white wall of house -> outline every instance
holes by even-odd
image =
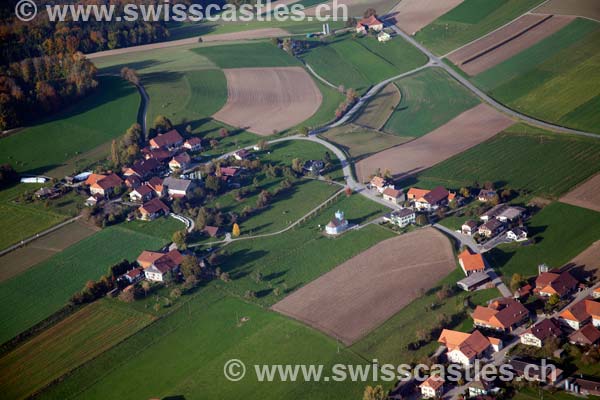
[[[526,333],[520,336],[520,342],[525,345],[534,346],[540,348],[542,347],[542,343],[540,339],[530,333]]]

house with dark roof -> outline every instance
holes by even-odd
[[[551,337],[561,337],[562,333],[559,322],[554,318],[549,318],[543,320],[530,328],[520,335],[520,342],[525,345],[534,346],[540,348],[542,347],[547,339]]]
[[[536,279],[534,292],[540,296],[545,297],[549,297],[553,295],[557,295],[561,298],[563,298],[575,291],[579,283],[571,274],[569,271],[565,271],[561,272],[557,271],[551,271],[547,272],[541,272]]]
[[[597,345],[600,341],[600,331],[592,324],[587,324],[578,330],[574,332],[569,335],[569,342],[572,344],[587,346]]]
[[[129,194],[130,200],[134,202],[145,202],[151,199],[154,195],[154,191],[150,186],[146,185],[142,185],[132,190]]]
[[[143,180],[147,178],[156,172],[160,169],[160,163],[155,159],[145,159],[136,161],[132,166],[124,169],[123,175],[127,177],[135,175]]]
[[[119,188],[123,185],[123,180],[116,174],[112,173],[111,175],[103,176],[90,186],[90,192],[93,196],[97,194],[105,197],[109,197]]]
[[[145,183],[153,190],[154,190],[156,196],[160,198],[161,197],[165,194],[164,190],[163,179],[159,177],[153,177],[147,182]]]
[[[505,228],[505,226],[500,220],[496,219],[490,219],[478,228],[478,233],[486,238],[490,238],[495,236],[502,232]]]
[[[595,301],[589,297],[578,302],[561,312],[559,316],[560,320],[575,330],[579,330],[581,327],[590,322],[596,327],[600,327],[600,302]]]
[[[540,382],[551,384],[554,384],[563,378],[563,371],[552,364],[547,362],[545,366],[537,362],[520,360],[516,359],[509,361],[510,367],[517,376],[524,378],[529,381],[534,380]]]
[[[194,152],[198,151],[202,149],[202,140],[198,137],[191,137],[184,142],[183,147],[184,148],[190,151]]]
[[[444,345],[447,349],[446,355],[449,362],[460,364],[466,366],[472,365],[476,359],[480,358],[492,352],[492,345],[489,339],[476,329],[473,333],[467,333],[446,329],[444,328],[437,341]]]
[[[507,231],[506,236],[509,239],[515,241],[522,241],[527,240],[528,236],[528,231],[523,227],[516,227]]]
[[[441,206],[445,205],[448,200],[449,193],[446,188],[442,186],[438,186],[424,195],[424,196],[420,198],[415,200],[414,206],[417,210],[424,211],[433,211]]]
[[[578,394],[586,396],[600,396],[600,378],[579,377],[581,378],[571,379],[565,380],[565,390]]]
[[[239,161],[241,161],[246,159],[249,157],[250,153],[248,150],[244,149],[240,149],[234,153],[234,158]]]
[[[165,148],[170,150],[177,149],[183,144],[183,139],[179,133],[174,129],[173,129],[163,134],[160,134],[153,138],[149,142],[151,149]]]
[[[141,205],[138,209],[143,220],[152,220],[162,215],[168,215],[170,211],[169,207],[163,203],[160,199],[155,198]]]
[[[424,398],[441,398],[444,392],[444,388],[445,380],[441,377],[436,375],[432,375],[419,385],[419,388],[421,392],[421,396]]]
[[[177,250],[174,250],[164,253],[152,262],[148,267],[144,269],[144,273],[147,280],[158,282],[163,282],[169,279],[170,275],[178,272],[180,266],[183,261],[183,255]]]
[[[416,214],[414,210],[407,208],[396,211],[394,211],[388,215],[384,217],[384,220],[403,228],[411,224],[415,223],[416,219]]]
[[[492,301],[487,307],[477,306],[472,315],[474,326],[491,329],[500,331],[509,332],[529,320],[529,311],[519,302],[511,298],[502,298]]]
[[[477,222],[472,220],[467,220],[461,227],[461,232],[465,235],[471,236],[476,232],[477,232],[478,223]]]
[[[169,162],[169,168],[174,171],[177,170],[183,170],[187,168],[188,168],[191,163],[191,158],[187,152],[183,152],[173,157]]]

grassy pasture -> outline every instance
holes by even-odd
[[[340,147],[355,160],[371,155],[386,149],[406,142],[409,138],[401,137],[397,135],[384,133],[354,125],[347,125],[327,131],[322,135],[325,139],[335,143]]]
[[[370,219],[380,215],[387,209],[358,195],[354,195],[348,198],[343,198],[326,207],[316,216],[299,226],[283,234],[267,238],[236,242],[226,247],[227,254],[221,269],[230,273],[233,281],[226,284],[217,281],[218,286],[237,296],[243,296],[248,289],[256,292],[256,303],[267,306],[274,304],[279,299],[272,291],[277,287],[284,294],[300,287],[335,267],[346,260],[384,239],[391,237],[392,233],[375,225],[366,227],[358,231],[349,232],[335,239],[327,238],[320,232],[319,225],[323,228],[331,219],[337,209],[345,211],[347,219],[352,223],[363,223]],[[257,281],[254,275],[258,270],[264,278]]]
[[[269,399],[321,399],[358,397],[364,389],[364,383],[309,382],[288,382],[258,383],[252,364],[324,364],[326,374],[334,363],[361,364],[365,361],[343,348],[339,348],[334,340],[301,324],[246,302],[225,296],[222,291],[209,287],[199,291],[197,295],[173,313],[149,326],[75,371],[65,380],[41,395],[41,399],[96,399],[113,398],[124,399],[183,397],[189,400],[212,398],[236,398],[245,397]],[[225,380],[222,369],[226,361],[233,358],[241,360],[247,365],[247,377],[238,383]],[[146,379],[154,371],[161,371],[161,379]],[[247,322],[237,323],[243,317],[247,318]]]
[[[0,317],[0,342],[4,342],[60,309],[76,291],[80,290],[88,280],[97,279],[107,272],[109,266],[124,259],[134,260],[144,249],[157,249],[166,244],[166,240],[115,226],[103,230],[85,239],[15,277],[0,284]]]
[[[429,343],[415,350],[407,350],[406,346],[417,339],[415,333],[419,330],[429,331],[438,323],[438,319],[442,314],[452,319],[448,328],[455,329],[460,329],[468,325],[469,317],[465,312],[465,299],[469,298],[469,302],[473,309],[475,305],[484,305],[488,300],[499,296],[498,290],[494,288],[470,293],[462,291],[457,291],[451,296],[441,301],[435,295],[443,285],[454,286],[456,281],[461,279],[465,276],[458,268],[422,296],[412,302],[367,336],[351,346],[352,350],[368,359],[377,358],[380,362],[397,364],[412,362],[418,362],[422,357],[427,356],[434,352],[438,345],[435,338]],[[438,304],[429,312],[425,312],[424,308],[433,304]]]
[[[559,31],[516,56],[476,76],[474,82],[489,92],[493,97],[515,109],[547,121],[584,130],[597,131],[600,120],[599,114],[595,111],[600,103],[600,45],[600,24],[591,20],[577,19]]]
[[[43,332],[26,343],[0,358],[0,372],[3,378],[0,382],[0,389],[7,398],[18,399],[31,395],[45,386],[107,350],[153,321],[152,315],[142,313],[101,300],[84,308]]]
[[[415,38],[435,53],[439,55],[445,54],[492,31],[516,18],[542,2],[544,0],[465,0],[464,2],[440,17],[417,33]]]
[[[420,137],[441,126],[463,112],[479,104],[479,100],[472,93],[452,79],[443,69],[429,68],[414,75],[402,79],[396,82],[401,94],[401,100],[397,107],[383,127],[384,131],[407,137]]]
[[[587,248],[594,242],[600,238],[600,213],[566,204],[556,202],[547,206],[529,220],[527,225],[530,236],[534,239],[535,245],[523,246],[516,244],[507,244],[499,246],[486,254],[486,258],[494,268],[498,271],[508,283],[515,272],[528,276],[536,275],[538,264],[545,263],[552,267],[560,267]]]
[[[298,66],[302,64],[293,57],[269,42],[261,41],[241,44],[229,44],[217,46],[194,48],[193,52],[209,59],[213,62],[220,68],[238,68],[261,67],[281,67]]]
[[[91,226],[79,220],[66,225],[36,240],[25,246],[15,250],[0,257],[0,282],[4,281],[23,272],[33,266],[49,258],[53,255],[89,236],[97,232],[97,228]]]
[[[92,149],[122,134],[136,119],[140,96],[134,86],[119,78],[102,76],[98,78],[99,84],[98,88],[80,101],[48,119],[0,140],[0,163],[10,163],[18,172],[35,174],[45,172],[61,165],[69,159],[81,153]]]
[[[351,38],[348,34],[334,38],[322,45],[315,42],[315,46],[301,56],[317,73],[330,82],[336,85],[343,85],[347,88],[354,88],[362,93],[370,86],[383,80],[410,70],[426,63],[426,57],[408,43],[399,38],[386,43],[380,43],[373,37]]]
[[[399,90],[395,84],[391,83],[384,87],[381,91],[360,110],[360,114],[354,122],[358,125],[375,130],[380,130],[385,124],[392,113],[396,108],[401,99],[401,95]]]
[[[174,232],[185,229],[185,224],[178,220],[172,217],[160,217],[153,221],[134,220],[120,224],[119,227],[150,236],[167,241],[171,241]]]
[[[442,184],[452,188],[457,188],[477,182],[493,181],[497,187],[508,187],[526,191],[535,195],[556,198],[600,170],[600,143],[595,139],[550,133],[523,125],[515,125],[492,139],[447,160],[431,168],[418,176],[419,184],[431,182],[431,185]]]

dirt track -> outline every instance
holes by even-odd
[[[566,194],[559,200],[562,202],[600,212],[600,174],[597,174],[588,180]]]
[[[436,19],[454,8],[463,2],[463,0],[402,0],[394,9],[391,16],[395,21],[396,25],[408,34],[413,35],[424,27],[428,25]]]
[[[526,14],[505,27],[450,54],[449,59],[470,75],[476,75],[508,59],[539,42],[564,27],[575,18],[567,16],[556,16],[537,14]]]
[[[298,320],[341,340],[344,344],[349,345],[360,339],[399,311],[413,300],[418,297],[421,290],[431,288],[456,267],[451,244],[445,236],[433,228],[427,228],[393,238],[380,243],[347,261],[321,277],[293,293],[274,305],[273,309]]]
[[[322,101],[322,95],[315,83],[305,70],[300,67],[280,67],[276,68],[250,68],[228,69],[224,70],[227,79],[228,91],[228,100],[224,107],[212,117],[234,127],[244,128],[260,135],[270,135],[275,131],[280,132],[301,123],[313,115],[318,109]]]
[[[238,40],[246,40],[266,38],[279,37],[289,36],[290,34],[286,31],[280,28],[267,28],[263,29],[259,29],[237,32],[226,33],[222,34],[215,34],[204,36],[202,36],[203,42],[231,41]]]
[[[376,169],[389,170],[397,178],[413,175],[489,139],[513,124],[513,120],[486,104],[481,104],[462,113],[447,123],[424,136],[410,142],[384,151],[360,161],[356,165],[356,171],[360,182],[366,182]]]
[[[149,44],[103,51],[94,53],[86,54],[87,59],[92,59],[104,57],[158,49],[171,47],[198,44],[198,37],[192,37],[190,38]],[[230,41],[234,40],[255,39],[284,36],[289,36],[288,32],[279,28],[265,28],[232,33],[202,36],[203,42]]]

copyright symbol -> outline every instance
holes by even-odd
[[[244,378],[246,372],[246,368],[244,364],[241,360],[235,359],[231,359],[225,363],[224,368],[224,374],[226,378],[230,381],[235,382],[239,381]]]
[[[20,0],[15,7],[15,13],[18,19],[22,21],[27,22],[32,20],[36,17],[37,11],[37,6],[33,0]]]

